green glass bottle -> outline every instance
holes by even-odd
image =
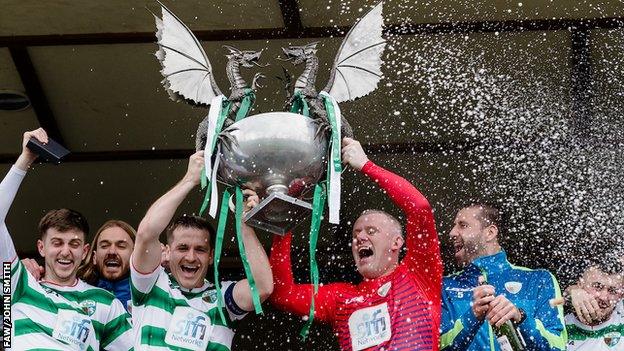
[[[498,342],[500,346],[501,351],[522,351],[526,350],[526,344],[520,332],[515,326],[511,320],[509,320],[499,327],[493,327]]]
[[[501,351],[526,351],[526,344],[521,334],[512,321],[509,320],[499,327],[492,326],[493,329],[500,347]],[[480,285],[487,284],[486,276],[482,274],[478,279]]]

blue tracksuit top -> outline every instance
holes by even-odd
[[[561,296],[560,289],[555,277],[547,270],[534,270],[509,264],[505,251],[496,254],[477,258],[462,271],[443,278],[440,349],[447,351],[453,350],[482,351],[486,350],[501,351],[493,330],[487,321],[478,321],[471,310],[472,291],[478,284],[478,276],[485,275],[488,284],[494,286],[496,295],[502,294],[519,308],[525,311],[526,319],[518,327],[527,345],[527,350],[535,351],[550,350],[566,350],[567,335],[564,325],[563,307],[551,308],[549,304],[550,299]]]

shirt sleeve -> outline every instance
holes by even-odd
[[[278,308],[301,316],[308,315],[312,298],[313,290],[313,284],[296,284],[293,277],[290,254],[290,250],[292,235],[293,234],[289,233],[284,236],[274,235],[270,258],[270,262],[273,274],[274,282],[274,290],[270,298],[271,303]],[[341,286],[346,284],[335,283],[337,284],[320,285],[315,300],[315,318],[320,321],[333,322],[336,308],[336,295]]]
[[[126,311],[123,305],[116,297],[111,303],[106,323],[103,327],[101,345],[104,350],[129,350],[133,349],[134,337],[131,324],[129,323],[130,316]]]
[[[240,308],[236,302],[233,295],[233,291],[235,286],[237,282],[233,281],[222,282],[222,287],[221,289],[226,309],[228,312],[230,320],[239,320],[245,317],[248,312]]]
[[[567,342],[567,333],[564,324],[563,306],[558,306],[555,308],[551,308],[549,302],[552,298],[561,298],[561,293],[559,285],[556,279],[550,272],[542,271],[536,271],[539,275],[539,280],[536,285],[537,293],[535,304],[536,308],[534,315],[526,317],[525,321],[518,326],[520,332],[527,345],[527,349],[540,351],[561,350],[565,350]]]
[[[150,293],[155,285],[164,269],[160,264],[154,271],[146,273],[140,272],[133,266],[133,256],[130,259],[130,270],[131,298],[133,306],[139,306],[144,304],[146,296]]]
[[[483,323],[477,319],[469,308],[460,315],[457,316],[453,314],[454,308],[452,300],[447,292],[443,289],[442,294],[442,315],[440,329],[440,350],[455,351],[468,350]]]
[[[0,184],[0,261],[5,262],[12,262],[12,269],[14,269],[16,264],[17,258],[15,247],[7,227],[5,223],[6,217],[18,191],[20,185],[25,176],[26,172],[19,169],[13,165]]]
[[[441,288],[443,269],[440,251],[440,247],[431,206],[423,194],[405,179],[368,161],[361,170],[384,190],[385,190],[390,198],[406,215],[405,237],[407,252],[401,264],[407,264],[410,270],[420,277],[419,281],[428,286],[428,295],[434,301],[439,300]]]
[[[0,262],[11,262],[11,296],[14,301],[20,297],[28,283],[29,275],[23,265],[18,259],[12,238],[5,222],[8,213],[14,200],[21,183],[25,176],[26,172],[14,166],[13,165],[0,184]]]

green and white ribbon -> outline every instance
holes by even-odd
[[[223,324],[227,326],[227,323],[223,312],[224,302],[221,290],[218,267],[219,267],[221,257],[222,247],[228,214],[228,203],[230,195],[229,191],[227,188],[223,194],[220,213],[218,222],[217,231],[215,238],[214,264],[214,283],[217,295],[217,303],[219,314],[222,320]]]
[[[255,101],[255,95],[254,91],[250,88],[244,88],[244,95],[239,108],[237,112],[235,121],[237,122],[242,119],[246,117],[249,113]]]
[[[327,113],[328,119],[332,127],[330,161],[328,179],[329,189],[328,198],[329,218],[329,222],[333,224],[339,224],[340,219],[341,191],[341,175],[342,171],[341,156],[341,111],[335,99],[325,91],[321,91],[320,94],[323,98],[324,103]]]
[[[310,112],[309,105],[305,98],[300,90],[296,91],[293,97],[293,101],[290,112],[294,113],[298,113],[303,115],[307,117],[310,117]]]
[[[308,320],[300,332],[300,336],[305,340],[308,334],[314,319],[315,303],[315,298],[318,291],[319,279],[319,273],[316,258],[316,250],[320,225],[323,217],[322,216],[326,198],[326,190],[325,181],[315,185],[312,214],[309,238],[310,274],[310,278],[313,288],[312,300],[310,306]]]
[[[216,218],[217,205],[218,201],[218,193],[216,187],[216,182],[210,181],[213,177],[213,173],[216,173],[216,167],[213,167],[212,160],[217,141],[217,137],[221,130],[226,117],[229,111],[230,103],[224,95],[220,95],[212,99],[210,106],[208,117],[208,125],[206,135],[206,143],[204,153],[204,169],[201,181],[202,189],[206,189],[209,180],[211,187],[206,190],[205,197],[200,210],[202,216],[210,201],[211,207],[209,213],[211,217]]]
[[[239,251],[248,283],[250,287],[254,307],[256,314],[262,314],[263,312],[259,295],[251,269],[245,252],[245,248],[242,231],[243,203],[243,195],[240,187],[236,186],[235,192],[236,200],[236,213],[235,211],[236,231]]]

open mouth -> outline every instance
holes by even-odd
[[[454,242],[453,246],[454,250],[454,254],[458,254],[460,251],[464,249],[464,247],[463,243],[458,242]]]
[[[371,247],[362,247],[358,248],[358,255],[360,259],[364,259],[373,256],[374,253]]]
[[[56,262],[60,265],[66,267],[72,266],[73,262],[72,260],[64,259],[57,259]]]
[[[199,269],[199,265],[181,265],[181,270],[185,273],[189,274],[193,274],[197,273]]]
[[[117,268],[121,267],[121,261],[115,258],[113,259],[108,259],[104,261],[104,265],[107,267],[112,268]]]

